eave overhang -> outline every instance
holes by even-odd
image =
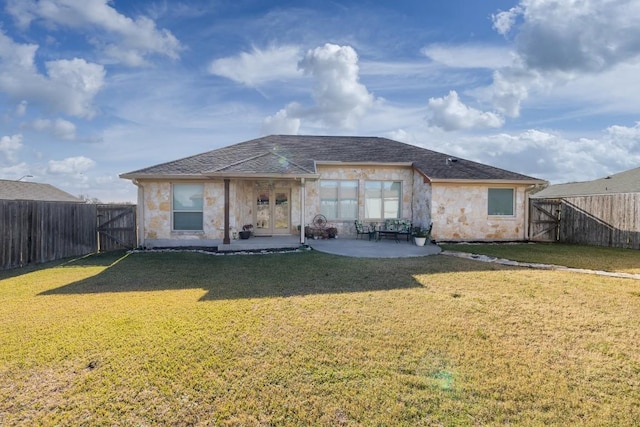
[[[320,178],[320,174],[289,174],[267,173],[239,173],[210,172],[199,174],[184,174],[180,175],[174,174],[120,174],[119,178],[139,181],[162,180],[160,181],[194,180],[217,179],[241,179],[245,180],[254,179],[300,179],[302,178],[311,180]]]
[[[471,184],[493,184],[516,185],[535,185],[544,184],[548,181],[533,179],[526,180],[508,179],[452,179],[432,178],[426,177],[432,183],[448,183]]]

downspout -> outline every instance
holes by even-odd
[[[136,230],[137,234],[136,239],[138,247],[145,247],[145,219],[144,215],[145,211],[144,208],[145,204],[144,197],[144,188],[137,179],[133,179],[132,181],[134,185],[136,185],[138,189],[137,193],[137,211]]]
[[[304,220],[305,216],[305,201],[306,197],[305,184],[305,178],[301,178],[300,185],[301,186],[300,193],[300,244],[303,245],[305,244],[305,224]]]

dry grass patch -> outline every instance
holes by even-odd
[[[510,243],[506,244],[440,244],[442,248],[446,250],[466,252],[486,255],[518,261],[566,266],[574,268],[598,270],[612,272],[622,272],[634,274],[640,274],[640,251],[631,249],[614,248],[582,245],[574,245],[558,243],[527,243],[515,244]]]
[[[316,253],[220,257],[188,253],[140,253],[121,258],[99,256],[57,266],[0,274],[0,313],[4,323],[0,335],[0,423],[4,425],[406,425],[574,424],[593,425],[634,425],[640,418],[640,327],[640,288],[636,281],[509,268],[442,256],[414,259],[374,260],[345,258]]]

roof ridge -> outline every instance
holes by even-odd
[[[227,164],[219,167],[215,169],[203,171],[202,173],[214,173],[222,171],[225,169],[235,166],[257,159],[261,157],[269,156],[273,156],[284,160],[290,164],[306,172],[311,174],[315,173],[315,172],[297,163],[282,155],[277,153],[272,150],[269,150],[253,156],[242,159],[233,163]]]
[[[218,167],[218,168],[210,170],[206,170],[201,173],[211,173],[220,171],[224,169],[244,163],[264,156],[269,154],[269,152],[267,151],[260,154],[255,155],[250,157],[244,158],[238,161]]]
[[[286,157],[280,154],[271,151],[270,154],[274,155],[280,158],[285,160],[289,163],[296,166],[297,167],[308,172],[309,173],[314,173],[316,172],[311,170],[307,168],[306,168]]]

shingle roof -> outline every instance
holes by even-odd
[[[9,200],[29,200],[48,201],[71,202],[83,202],[80,199],[49,184],[29,182],[5,180],[0,180],[0,199]]]
[[[591,181],[569,183],[552,185],[539,192],[532,195],[531,198],[558,198],[575,196],[608,194],[623,193],[631,193],[640,192],[640,167],[609,176]]]
[[[242,160],[236,163],[207,171],[202,171],[205,173],[247,173],[247,171],[258,171],[269,174],[313,174],[314,171],[306,169],[295,164],[285,157],[272,152],[267,152],[254,157]]]
[[[278,135],[272,135],[236,144],[189,157],[122,174],[122,178],[134,179],[166,177],[189,177],[212,174],[260,174],[277,173],[293,175],[317,174],[316,164],[324,162],[365,163],[406,163],[411,164],[430,180],[496,180],[545,182],[536,178],[456,157],[452,162],[452,156],[392,140],[378,137]],[[288,168],[284,168],[281,164],[289,164]]]

